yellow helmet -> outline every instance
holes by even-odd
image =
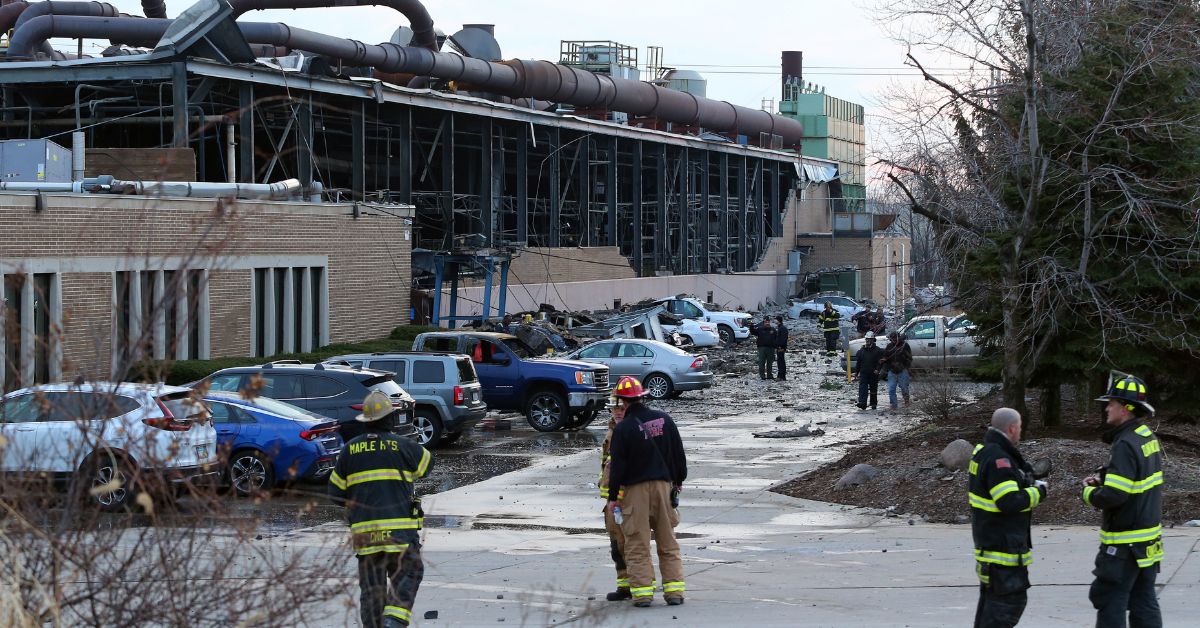
[[[366,397],[362,405],[362,413],[355,417],[356,421],[368,423],[383,419],[390,415],[395,409],[389,396],[381,391],[376,390],[370,392]]]

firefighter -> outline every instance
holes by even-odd
[[[608,505],[610,498],[609,484],[611,455],[610,450],[614,431],[618,423],[624,418],[625,410],[623,406],[619,405],[614,396],[610,404],[611,415],[608,423],[606,435],[602,445],[601,475],[599,485],[600,496],[605,500],[604,515],[605,527],[609,535],[611,556],[617,572],[616,590],[605,595],[608,601],[619,601],[631,599],[630,586],[624,556],[625,538]],[[618,502],[623,495],[617,495]]]
[[[333,500],[346,508],[353,547],[357,556],[360,586],[360,612],[364,628],[408,626],[411,621],[411,613],[424,570],[418,534],[423,522],[420,501],[415,492],[415,481],[428,473],[432,463],[431,454],[412,440],[390,432],[397,414],[388,395],[379,391],[371,391],[363,402],[362,413],[355,418],[364,426],[363,433],[346,443],[330,476],[329,492]]]
[[[654,569],[650,551],[651,534],[657,546],[665,600],[668,605],[683,605],[685,590],[684,575],[680,549],[673,529],[679,524],[678,495],[687,474],[685,455],[676,425],[668,414],[649,408],[641,402],[646,392],[636,378],[625,376],[619,380],[614,392],[625,412],[625,418],[616,425],[610,447],[610,483],[609,510],[618,521],[625,538],[624,554],[629,576],[631,596],[636,607],[651,607],[654,591]]]
[[[980,582],[980,593],[974,624],[975,628],[1010,628],[1019,622],[1027,603],[1028,566],[1032,561],[1031,512],[1046,498],[1048,487],[1045,481],[1032,479],[1032,469],[1024,460],[1017,447],[1020,441],[1022,427],[1020,413],[1010,408],[1001,408],[995,411],[983,443],[975,447],[969,466],[969,503],[972,514],[972,532],[975,550],[976,572]]]
[[[840,334],[840,322],[841,314],[833,308],[831,303],[827,301],[824,306],[824,311],[818,315],[818,323],[825,337],[826,351],[826,355],[831,357],[836,356],[836,344]]]
[[[1147,403],[1147,387],[1139,378],[1122,375],[1098,401],[1105,402],[1106,424],[1111,427],[1103,436],[1104,441],[1111,444],[1110,460],[1100,473],[1085,479],[1082,497],[1085,503],[1102,511],[1099,552],[1095,560],[1094,579],[1088,595],[1097,613],[1097,628],[1124,627],[1128,616],[1129,625],[1139,628],[1162,627],[1161,613],[1155,591],[1155,583],[1163,553],[1161,533],[1161,510],[1163,485],[1161,444],[1144,420],[1154,416],[1154,408]]]

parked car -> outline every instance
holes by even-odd
[[[961,368],[973,366],[979,355],[980,349],[972,333],[975,327],[964,313],[953,317],[938,315],[931,315],[915,317],[898,330],[909,345],[913,354],[913,368],[935,369],[946,368]],[[849,341],[849,349],[853,360],[865,342],[863,339]],[[886,347],[889,342],[886,336],[876,339],[879,347]]]
[[[357,354],[340,356],[326,360],[326,364],[339,363],[358,368],[365,368],[393,373],[393,380],[415,400],[414,424],[419,444],[431,447],[456,441],[465,431],[469,431],[486,415],[487,405],[484,401],[483,389],[470,357],[462,354],[440,353],[395,352],[391,353]]]
[[[696,356],[676,347],[658,341],[637,339],[613,339],[598,341],[577,350],[565,357],[607,366],[610,370],[611,377],[617,378],[628,375],[636,377],[641,381],[649,396],[654,399],[674,398],[686,391],[707,389],[713,385],[714,375],[708,368],[707,356]]]
[[[608,368],[591,363],[539,357],[529,346],[516,337],[508,334],[465,331],[426,332],[417,336],[413,344],[413,350],[466,354],[471,357],[483,388],[484,400],[489,408],[501,410],[520,410],[524,412],[530,425],[540,431],[553,431],[561,429],[580,429],[590,423],[605,404],[611,391]]]
[[[415,402],[394,380],[392,373],[337,365],[303,364],[293,359],[254,366],[223,369],[207,377],[210,392],[237,392],[256,388],[255,395],[287,402],[308,411],[335,419],[344,435],[354,427],[347,427],[362,410],[362,402],[370,391],[379,390],[388,395],[402,418],[392,428],[395,433],[416,438],[416,433],[413,425]],[[260,379],[257,383],[253,380],[256,376]]]
[[[721,341],[720,335],[715,324],[696,320],[684,317],[679,325],[665,324],[660,325],[667,334],[677,333],[696,347],[710,347],[719,345]]]
[[[7,474],[49,474],[63,484],[72,479],[81,479],[84,491],[119,480],[118,488],[88,496],[101,510],[114,511],[127,507],[137,492],[130,480],[145,475],[171,483],[212,483],[220,476],[216,433],[203,403],[193,401],[187,388],[163,385],[95,382],[80,384],[51,384],[17,390],[0,397],[0,434],[6,444],[2,451],[0,467]]]
[[[205,397],[217,435],[217,444],[225,460],[229,485],[237,494],[245,496],[269,490],[278,483],[300,480],[322,480],[331,472],[344,442],[337,432],[337,423],[329,418],[309,412],[290,404],[261,396],[249,400],[236,393],[224,392],[209,392]]]
[[[730,343],[747,339],[750,335],[749,324],[752,315],[744,312],[734,312],[709,310],[703,302],[693,297],[668,297],[655,302],[666,306],[668,312],[683,317],[712,323],[716,326],[721,342]]]
[[[815,317],[824,311],[824,303],[830,303],[835,311],[840,313],[843,321],[849,321],[850,317],[867,308],[864,304],[860,303],[841,293],[823,293],[800,299],[791,299],[789,313],[790,318],[797,319],[803,317]]]

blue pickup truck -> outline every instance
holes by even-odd
[[[413,350],[464,354],[471,357],[483,390],[484,400],[490,409],[523,411],[532,427],[540,431],[580,429],[590,424],[611,394],[608,367],[597,364],[540,357],[530,347],[515,336],[501,333],[462,331],[422,333],[414,340]]]

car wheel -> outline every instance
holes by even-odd
[[[107,452],[100,452],[85,465],[81,472],[86,480],[82,485],[88,489],[87,499],[104,512],[117,512],[126,509],[132,501],[135,493],[135,488],[132,483],[134,472],[131,464],[125,459]]]
[[[528,422],[534,429],[544,432],[557,431],[570,421],[571,413],[565,397],[556,391],[544,390],[532,394],[527,402],[526,413]]]
[[[431,448],[440,444],[444,433],[442,421],[435,411],[427,409],[420,409],[416,411],[414,418],[414,424],[417,434],[418,443],[424,447]]]
[[[643,383],[645,389],[649,397],[656,400],[664,399],[671,395],[673,391],[673,386],[671,380],[666,376],[658,373],[654,373],[647,377]]]
[[[445,434],[442,438],[441,444],[450,444],[454,443],[460,439],[464,432],[454,432]]]
[[[736,339],[732,328],[726,325],[718,325],[718,332],[721,342],[727,344],[733,343]]]
[[[250,496],[270,490],[274,485],[274,480],[271,462],[262,453],[251,450],[241,450],[231,455],[228,473],[230,485],[238,496]]]

